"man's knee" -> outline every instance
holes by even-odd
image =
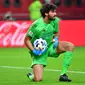
[[[69,51],[74,51],[74,44],[70,42],[68,42],[67,47]]]
[[[34,78],[34,82],[35,81],[37,82],[42,81],[42,77],[35,76]]]
[[[43,65],[41,65],[35,64],[33,67],[34,77],[34,81],[38,82],[42,80],[43,69]]]

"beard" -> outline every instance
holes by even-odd
[[[56,19],[54,18],[57,16],[50,17],[52,16],[48,15],[48,19],[51,21]]]

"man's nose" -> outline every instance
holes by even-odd
[[[56,16],[57,14],[55,11],[54,15]]]

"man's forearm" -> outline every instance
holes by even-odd
[[[33,50],[34,49],[31,43],[29,38],[26,36],[24,42],[27,48],[31,50]]]

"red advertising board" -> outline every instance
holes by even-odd
[[[70,41],[71,42],[76,46],[85,46],[85,20],[63,20],[65,21],[61,20],[60,23],[60,40]]]
[[[2,22],[1,20],[0,25],[0,47],[16,47],[16,46],[20,47],[24,46],[24,38],[27,31],[29,27],[32,22],[33,21],[20,21],[6,22]]]
[[[0,21],[0,47],[21,47],[25,46],[24,43],[24,38],[28,29],[32,22],[33,21],[18,21],[8,22]],[[70,20],[72,21],[66,20],[62,20],[61,19],[59,28],[60,30],[60,37],[59,39],[61,40],[68,41],[72,42],[75,46],[85,46],[85,20]]]

